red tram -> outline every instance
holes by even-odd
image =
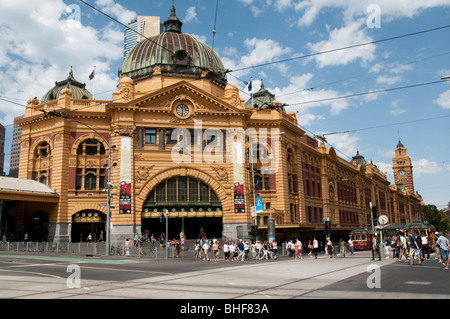
[[[371,244],[369,236],[369,232],[367,229],[363,228],[359,228],[354,230],[350,232],[350,236],[353,243],[354,248],[355,252],[357,250],[370,250],[371,248]]]

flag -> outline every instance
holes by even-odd
[[[251,79],[248,85],[248,91],[252,91],[252,81]]]
[[[90,75],[89,78],[90,80],[94,79],[95,75],[95,68]]]

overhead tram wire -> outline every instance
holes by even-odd
[[[368,130],[393,126],[408,124],[432,120],[440,119],[450,117],[450,115],[443,115],[443,116],[421,119],[408,121],[382,125],[369,127],[357,129],[341,131],[321,134],[323,136],[351,133],[359,131]]]
[[[334,84],[343,82],[357,78],[367,76],[373,74],[377,74],[381,71],[391,69],[389,68],[391,67],[387,66],[383,68],[378,69],[380,70],[376,72],[369,72],[362,74],[360,74],[341,79],[333,81],[318,85],[312,85],[310,88],[297,91],[283,94],[277,96],[278,98],[286,96],[303,92],[310,91],[327,86]],[[450,54],[450,50],[446,52],[431,56],[416,60],[405,63],[404,64],[404,65],[408,65],[420,62],[449,54]]]
[[[442,26],[424,30],[414,32],[397,36],[367,42],[348,46],[314,53],[293,57],[275,61],[264,63],[246,67],[239,68],[234,70],[224,70],[227,72],[235,72],[261,67],[290,61],[312,57],[324,54],[336,52],[368,45],[389,41],[395,40],[408,37],[422,34],[426,33],[445,29],[450,27],[450,25]]]
[[[436,84],[441,83],[445,83],[445,81],[439,80],[437,81],[427,82],[399,87],[384,89],[377,90],[366,92],[358,93],[335,97],[316,100],[301,102],[285,105],[287,106],[291,106],[308,104],[315,103],[330,101],[335,100],[361,96],[373,94],[377,94],[387,92],[398,90],[411,88],[423,86]]]
[[[215,15],[213,31],[212,30],[213,34],[212,45],[212,49],[214,52],[215,36],[217,31],[216,28],[217,20],[218,10],[218,6],[219,0],[216,0],[216,6]]]

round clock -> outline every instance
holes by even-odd
[[[399,172],[400,177],[401,176],[405,176],[405,171],[401,170]]]
[[[176,112],[180,117],[184,117],[188,116],[189,112],[190,111],[188,106],[184,104],[179,104],[176,108]]]

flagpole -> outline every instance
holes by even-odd
[[[253,86],[251,86],[251,94],[252,104],[252,108],[254,108],[253,93]],[[253,79],[251,76],[251,84],[253,80]]]
[[[95,75],[96,71],[95,73],[96,69],[96,66],[94,66],[94,71],[93,86],[93,98],[95,101]]]

